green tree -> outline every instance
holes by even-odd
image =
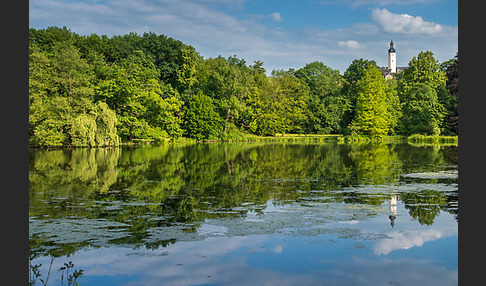
[[[201,91],[211,97],[215,100],[215,105],[221,116],[224,120],[223,135],[227,133],[228,128],[233,124],[240,128],[249,128],[251,117],[251,111],[246,103],[252,90],[253,79],[252,70],[247,66],[245,61],[234,56],[227,59],[220,57],[207,59],[199,62],[196,75],[198,84],[195,89]]]
[[[263,69],[263,62],[259,60],[255,60],[257,61],[254,61],[254,65],[250,66],[250,67],[254,72],[256,74],[265,74],[266,71],[264,67]]]
[[[377,67],[375,60],[365,60],[362,58],[358,59],[355,59],[349,66],[344,73],[343,77],[345,81],[341,90],[341,95],[344,99],[343,110],[344,114],[340,123],[341,127],[341,133],[345,134],[349,132],[348,127],[351,122],[355,116],[356,112],[356,105],[358,93],[358,81],[365,75],[365,71],[371,66]]]
[[[106,103],[99,101],[96,104],[96,108],[94,113],[96,122],[96,132],[95,136],[96,146],[118,146],[121,141],[116,127],[117,125],[117,120],[116,113],[112,110],[109,107]]]
[[[438,92],[438,96],[439,102],[443,105],[446,110],[446,115],[444,116],[444,120],[442,124],[441,133],[447,135],[458,135],[458,67],[458,54],[456,54],[455,58],[447,61],[441,64],[441,68],[445,73],[447,78],[446,82],[446,86],[439,88]]]
[[[446,82],[446,86],[449,91],[451,95],[458,97],[458,84],[459,86],[458,79],[459,81],[458,76],[459,63],[458,54],[457,52],[454,58],[447,61],[441,64],[441,68],[445,73],[447,78]]]
[[[406,93],[402,95],[402,98],[404,103],[402,108],[403,114],[401,122],[402,133],[409,135],[413,134],[436,135],[440,135],[440,127],[439,125],[444,115],[444,107],[439,103],[437,93],[429,84],[418,82],[409,87]]]
[[[303,133],[307,124],[308,118],[306,112],[306,103],[308,99],[309,89],[304,81],[294,76],[292,71],[274,70],[271,77],[266,80],[261,80],[259,84],[253,88],[248,101],[252,109],[252,121],[250,125],[251,132],[261,135],[275,135],[278,133]]]
[[[356,114],[351,124],[350,129],[354,132],[358,134],[374,136],[380,136],[387,135],[391,128],[392,120],[388,101],[386,97],[384,79],[379,69],[375,66],[370,65],[365,71],[364,75],[357,83],[357,89],[358,93],[356,107]]]
[[[74,118],[71,129],[72,142],[73,146],[96,146],[96,139],[95,141],[96,133],[96,124],[95,120],[92,116],[83,113]]]
[[[47,112],[45,104],[48,99],[54,92],[54,88],[51,80],[53,71],[50,59],[48,57],[47,53],[43,52],[36,44],[30,44],[29,47],[29,143],[36,144],[36,139],[35,131],[42,122],[46,120]]]
[[[255,87],[250,95],[248,102],[250,104],[253,111],[252,117],[252,121],[250,124],[250,131],[259,135],[268,135],[273,136],[284,131],[285,127],[284,119],[286,115],[282,102],[278,97],[276,83],[269,79],[261,82],[258,87]]]
[[[195,78],[196,66],[199,56],[193,47],[182,43],[182,42],[163,35],[158,35],[152,32],[142,34],[142,36],[134,35],[137,39],[135,42],[134,46],[142,51],[153,59],[155,66],[159,72],[160,78],[164,83],[170,84],[181,93],[192,86],[195,82]]]
[[[105,56],[108,62],[113,63],[118,63],[125,59],[132,54],[134,50],[140,50],[138,44],[141,38],[138,34],[134,32],[130,32],[129,34],[121,35],[115,35],[110,38],[101,39],[106,42],[105,48],[103,53]]]
[[[212,98],[200,92],[198,94],[192,97],[186,104],[184,108],[184,125],[185,133],[188,137],[193,138],[199,141],[204,140],[212,140],[218,138],[221,124],[221,120],[215,109]]]
[[[388,111],[390,115],[390,129],[389,133],[394,134],[398,131],[397,129],[402,115],[400,99],[398,95],[398,84],[396,79],[392,78],[385,81],[385,89],[386,99],[388,107]]]
[[[39,49],[48,53],[52,53],[55,45],[57,44],[74,45],[76,39],[79,39],[79,35],[73,33],[66,27],[61,28],[52,26],[45,29],[40,29],[38,30],[34,28],[29,28],[29,44],[31,45],[33,44],[41,48]]]
[[[31,44],[29,63],[30,88],[29,93],[29,130],[32,137],[31,141],[42,146],[57,147],[69,145],[76,136],[72,128],[83,122],[85,127],[94,125],[92,121],[88,122],[86,117],[80,114],[87,114],[94,109],[93,98],[94,91],[91,82],[94,76],[89,64],[81,55],[76,47],[67,42],[57,42],[52,45],[52,55],[41,52],[36,44]]]
[[[69,98],[73,105],[77,105],[82,112],[83,105],[91,101],[94,93],[91,83],[94,77],[93,71],[88,63],[82,56],[77,48],[72,45],[66,45],[62,43],[56,43],[53,48],[54,49],[52,61],[52,65],[54,72],[52,80],[54,85],[57,87],[57,94]]]
[[[71,127],[71,144],[76,147],[116,146],[118,146],[120,142],[116,127],[117,121],[115,112],[110,109],[105,102],[97,102],[88,113],[81,113],[72,120]]]
[[[445,85],[446,79],[445,72],[441,70],[440,63],[434,58],[434,54],[430,51],[422,51],[417,56],[412,58],[407,67],[400,75],[403,92],[406,92],[408,88],[412,85],[416,83],[423,83],[429,85],[433,90],[437,90],[440,86]]]
[[[280,115],[281,113],[280,119],[283,123],[283,129],[279,132],[292,133],[304,133],[305,127],[308,123],[308,117],[306,113],[306,105],[308,101],[309,89],[305,82],[294,76],[291,71],[273,71],[271,80],[275,82],[277,100],[279,101],[277,104]]]
[[[399,76],[399,95],[402,106],[403,114],[400,130],[402,134],[416,134],[437,135],[441,133],[441,129],[446,110],[438,99],[438,92],[442,97],[446,83],[446,76],[439,63],[434,57],[431,51],[425,52],[420,52],[417,57],[413,57],[408,66]]]
[[[151,88],[147,83],[143,84],[142,80],[138,76],[145,73],[134,72],[128,69],[135,66],[124,61],[121,66],[112,66],[111,75],[107,80],[100,82],[96,89],[98,99],[107,103],[109,107],[116,112],[118,123],[117,127],[119,134],[124,142],[132,140],[134,138],[147,138],[148,124],[143,118],[147,109],[142,103],[141,99],[142,95],[141,90]]]
[[[347,102],[345,98],[341,96],[340,91],[344,81],[338,70],[334,70],[328,67],[321,62],[313,62],[300,69],[295,72],[295,76],[305,81],[310,90],[307,105],[307,114],[309,118],[309,124],[306,129],[306,132],[313,133],[323,133],[325,134],[338,132],[340,128],[340,123],[347,107]]]
[[[152,85],[142,92],[142,104],[147,107],[147,111],[144,117],[153,128],[157,128],[162,132],[166,134],[164,137],[177,138],[181,137],[183,132],[181,125],[183,120],[181,116],[183,103],[180,99],[179,93],[168,84],[159,83],[154,79],[152,79]]]
[[[136,138],[150,138],[154,139],[167,138],[179,138],[182,134],[181,126],[182,122],[181,114],[182,102],[179,98],[179,94],[170,85],[159,83],[159,73],[150,57],[147,57],[143,51],[135,50],[128,58],[122,61],[120,65],[101,66],[100,71],[105,75],[105,79],[100,81],[96,89],[98,99],[105,102],[116,112],[119,122],[117,127],[120,135],[125,142]]]

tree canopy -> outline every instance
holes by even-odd
[[[227,57],[204,58],[191,46],[166,36],[149,32],[141,35],[134,33],[111,36],[93,34],[84,36],[72,32],[67,28],[29,29],[29,143],[34,146],[55,147],[73,146],[78,147],[113,146],[139,139],[156,140],[175,140],[184,137],[200,140],[237,140],[250,134],[270,136],[286,133],[331,134],[348,134],[352,133],[379,136],[390,134],[457,134],[458,57],[439,64],[431,51],[421,52],[409,62],[409,66],[394,78],[386,81],[373,60],[355,59],[343,74],[318,61],[312,62],[299,69],[273,70],[268,75],[261,60],[250,65],[235,55]]]
[[[351,123],[350,129],[354,132],[358,134],[376,136],[382,136],[386,135],[390,132],[392,115],[390,106],[385,93],[385,80],[377,67],[373,65],[369,65],[364,71],[363,76],[356,82],[357,93],[355,117]]]

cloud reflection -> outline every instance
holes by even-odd
[[[214,283],[221,285],[255,285],[255,280],[261,285],[316,285],[318,281],[303,274],[288,274],[273,270],[262,268],[255,268],[248,264],[247,252],[241,255],[226,255],[232,252],[249,249],[249,253],[263,251],[261,245],[268,240],[269,236],[260,236],[230,237],[212,237],[196,242],[179,242],[164,249],[150,250],[134,250],[126,248],[106,248],[77,252],[75,260],[77,266],[83,269],[86,274],[92,276],[140,276],[135,279],[128,279],[123,285],[168,285],[196,285]],[[278,244],[268,251],[278,254],[283,252],[284,244]],[[84,280],[90,279],[87,276]]]
[[[351,261],[336,261],[334,269],[327,271],[329,275],[325,285],[358,285],[362,286],[373,285],[418,285],[439,286],[458,285],[458,270],[451,270],[416,259],[398,259],[394,260],[388,259],[366,259],[357,257],[353,257]]]
[[[404,249],[408,249],[422,246],[425,242],[438,240],[438,239],[451,236],[457,236],[457,224],[447,225],[436,224],[431,227],[412,229],[401,231],[396,230],[385,233],[388,237],[388,238],[380,240],[372,245],[373,253],[379,255],[386,255],[395,250]]]
[[[108,281],[121,285],[200,285],[204,284],[221,285],[435,285],[456,285],[458,278],[457,270],[452,270],[433,264],[430,260],[410,259],[391,259],[387,257],[366,255],[359,257],[342,248],[347,245],[348,239],[342,244],[334,244],[332,250],[335,254],[322,250],[323,245],[316,243],[302,244],[301,238],[278,237],[271,235],[249,235],[251,236],[211,237],[201,241],[179,242],[167,247],[153,250],[118,247],[91,249],[78,252],[68,259],[73,261],[77,269],[83,269],[85,274],[80,282],[89,285],[101,285]],[[415,241],[411,245],[417,245],[425,241],[451,235],[452,230],[435,230],[413,231],[404,233],[394,232],[390,233],[394,238],[381,241],[373,246],[373,251],[378,251],[383,254],[406,244],[399,241]],[[314,252],[307,266],[299,265],[304,261],[299,258],[290,258],[295,251]],[[269,251],[275,260],[259,260],[262,256],[257,253]],[[103,275],[103,282],[94,281]],[[64,262],[59,259],[53,264]],[[45,265],[49,265],[46,257],[46,263],[39,261]]]

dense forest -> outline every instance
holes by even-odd
[[[431,51],[421,52],[410,60],[407,68],[393,79],[385,80],[375,60],[355,59],[343,74],[321,62],[312,62],[299,69],[275,70],[268,76],[261,60],[250,64],[236,56],[209,58],[205,59],[191,46],[166,36],[149,32],[142,35],[134,33],[112,36],[91,34],[87,36],[78,35],[67,28],[50,27],[45,29],[29,29],[29,142],[31,146],[57,147],[70,146],[113,146],[138,140],[176,140],[188,138],[200,141],[209,140],[237,140],[252,136],[274,136],[278,134],[336,134],[380,137],[388,135],[457,135],[458,109],[458,56],[443,63],[438,62]]]

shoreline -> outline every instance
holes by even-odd
[[[135,139],[129,142],[124,142],[116,146],[67,146],[55,147],[33,146],[29,143],[29,148],[36,149],[56,150],[63,149],[92,148],[113,148],[131,146],[153,145],[162,144],[195,144],[218,143],[223,143],[266,142],[270,143],[301,142],[305,143],[322,142],[353,143],[407,143],[418,146],[427,145],[447,145],[458,146],[458,136],[432,136],[415,134],[410,136],[403,136],[395,135],[391,136],[375,137],[360,135],[353,135],[329,134],[325,135],[313,134],[279,134],[275,136],[250,136],[238,139],[224,140],[204,140],[200,141],[187,138],[172,139],[166,138],[158,140],[150,139]]]

